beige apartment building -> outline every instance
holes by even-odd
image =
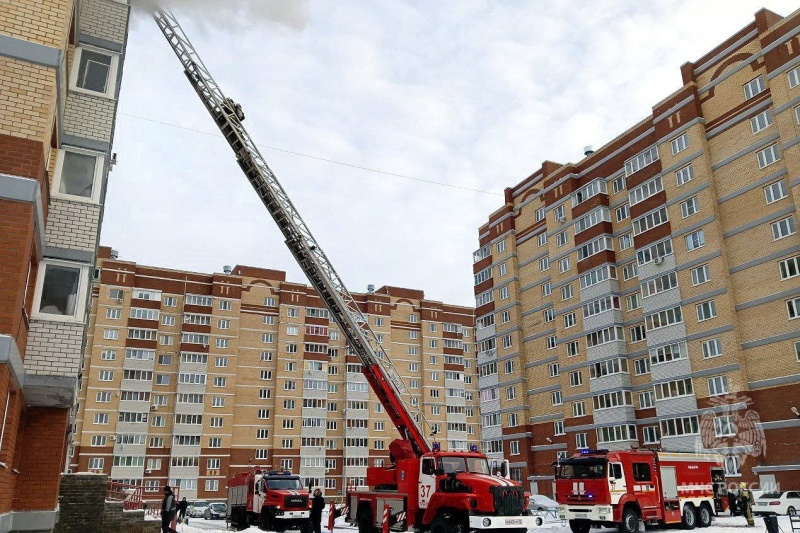
[[[388,462],[389,443],[398,436],[365,380],[357,357],[349,353],[344,339],[318,295],[309,285],[285,281],[285,272],[241,266],[211,275],[149,267],[117,259],[110,249],[101,247],[92,293],[90,323],[79,393],[75,447],[70,460],[71,471],[108,473],[113,479],[144,486],[146,499],[157,500],[165,483],[181,487],[181,496],[225,500],[228,476],[257,466],[291,470],[335,499],[349,486],[363,486],[367,467]],[[461,449],[478,442],[480,433],[476,402],[477,388],[472,309],[426,300],[422,291],[389,286],[354,296],[409,389],[408,409],[421,409],[444,448]]]
[[[699,59],[680,67],[684,85],[653,106],[651,115],[574,164],[545,161],[537,171],[505,192],[505,202],[479,230],[480,248],[475,252],[476,336],[484,448],[510,458],[517,478],[529,480],[533,491],[551,492],[552,462],[579,449],[649,447],[680,451],[713,449],[723,455],[729,480],[796,487],[800,469],[800,421],[791,408],[800,406],[800,237],[797,233],[800,172],[800,11],[784,17],[761,9],[751,23]]]

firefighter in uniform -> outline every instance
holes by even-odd
[[[747,526],[750,527],[755,526],[752,512],[753,498],[751,491],[747,487],[746,483],[742,482],[740,485],[740,490],[738,498],[738,505],[742,513],[745,517],[747,521]]]

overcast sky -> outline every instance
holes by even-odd
[[[581,160],[584,145],[602,145],[651,113],[651,106],[681,87],[680,64],[695,60],[753,20],[754,13],[763,6],[785,16],[798,6],[795,0],[411,1],[389,0],[292,3],[289,14],[260,9],[243,10],[248,1],[214,1],[210,12],[175,4],[177,16],[222,90],[244,106],[246,127],[351,292],[364,292],[368,283],[423,289],[428,299],[473,306],[472,253],[478,246],[478,228],[502,203],[502,190],[525,179],[546,159],[564,163]],[[239,169],[231,151],[183,75],[180,64],[152,20],[137,15],[131,24],[113,149],[119,161],[110,176],[101,243],[119,249],[121,258],[142,264],[210,273],[238,264],[285,270],[289,281],[306,282],[275,225]]]

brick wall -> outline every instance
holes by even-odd
[[[55,510],[57,503],[57,490],[60,479],[60,474],[65,458],[65,442],[70,410],[53,408],[30,408],[26,410],[20,437],[25,444],[18,451],[20,457],[18,465],[20,483],[16,485],[14,504],[15,510]]]
[[[124,42],[127,29],[128,6],[109,0],[82,0],[80,14],[80,31],[86,34],[120,43]]]
[[[55,111],[56,93],[55,70],[23,61],[0,56],[0,91],[3,95],[4,107],[0,116],[0,134],[6,134],[28,139],[36,139],[44,142],[49,140],[52,124],[51,118]],[[3,13],[0,8],[0,19]]]
[[[74,0],[48,0],[46,9],[42,9],[42,0],[16,0],[12,2],[0,2],[0,32],[5,34],[46,45],[62,48],[67,37],[67,29],[74,4]]]
[[[58,199],[54,199],[51,203],[47,225],[46,234],[47,245],[56,247],[89,251],[94,253],[99,229],[101,209],[99,205]]]
[[[0,333],[14,337],[19,352],[24,353],[27,330],[22,315],[26,283],[32,248],[34,226],[33,217],[33,206],[28,203],[0,200],[0,235]]]
[[[16,447],[21,414],[22,394],[16,389],[8,365],[0,365],[0,390],[11,394],[9,401],[5,430],[3,441],[0,445],[0,461],[6,464],[8,468],[0,468],[0,514],[12,510],[12,502],[18,475],[12,471],[16,464]],[[4,393],[0,398],[0,409],[5,405],[6,397]]]
[[[64,129],[65,133],[76,136],[101,141],[110,141],[114,117],[115,100],[107,98],[71,92],[67,99],[64,114]]]
[[[77,376],[79,370],[84,329],[84,324],[73,324],[38,320],[31,323],[30,339],[27,348],[25,361],[26,371],[41,375],[62,375]]]

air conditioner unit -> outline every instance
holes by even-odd
[[[115,299],[117,301],[115,302],[121,303],[125,300],[124,299],[123,297],[119,297]]]
[[[117,440],[117,439],[116,435],[111,435],[110,437],[109,435],[109,440],[113,442]]]
[[[659,256],[654,259],[654,264],[659,265],[663,263],[664,262],[664,258]]]
[[[146,469],[145,472],[145,474],[151,474],[152,472],[152,470],[150,469]]]
[[[157,411],[158,409],[158,405],[151,405],[150,408],[151,411]]]

